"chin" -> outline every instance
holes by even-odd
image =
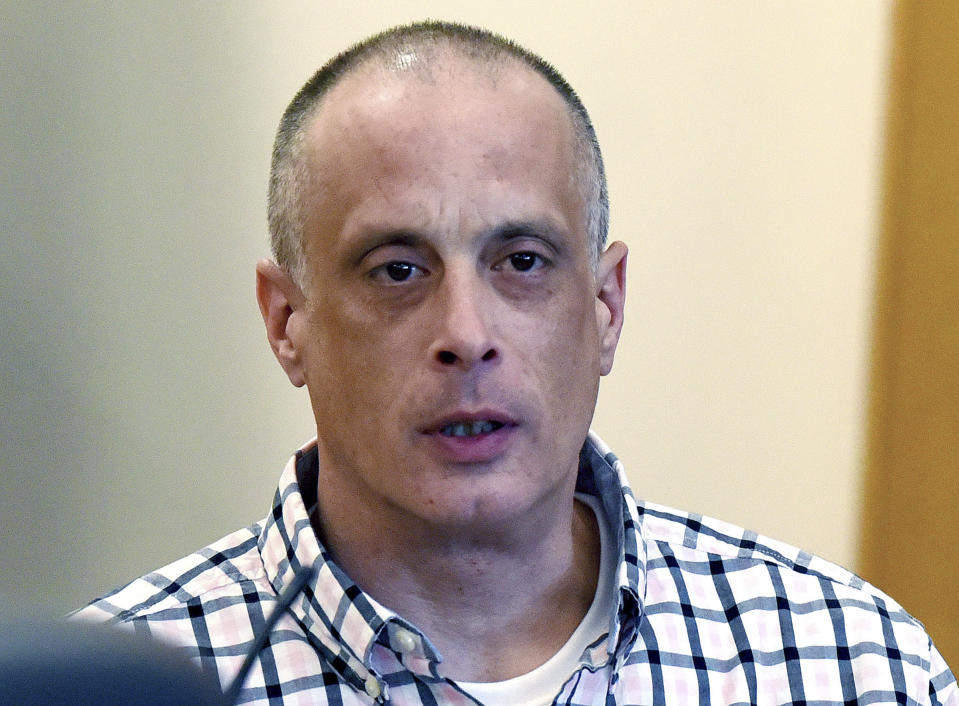
[[[518,487],[514,480],[492,479],[496,487],[488,488],[477,487],[485,484],[475,479],[466,479],[463,487],[418,503],[419,513],[424,521],[440,531],[458,531],[467,532],[480,531],[485,534],[495,535],[503,530],[516,530],[523,520],[531,517],[533,508],[543,501],[542,494]]]

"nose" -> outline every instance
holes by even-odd
[[[446,271],[444,284],[436,294],[438,304],[436,308],[435,335],[430,348],[430,357],[436,364],[445,369],[458,368],[465,370],[496,361],[501,356],[493,335],[494,299],[477,273],[461,273]]]

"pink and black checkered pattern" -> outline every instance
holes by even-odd
[[[556,704],[585,705],[722,704],[959,704],[956,681],[920,624],[886,595],[842,568],[789,546],[718,521],[634,500],[621,464],[597,437],[591,435],[582,451],[578,491],[600,496],[620,560],[616,580],[618,611],[583,655],[580,668],[557,688]],[[312,530],[308,509],[314,506],[318,472],[314,445],[308,445],[293,457],[283,472],[269,517],[107,595],[75,614],[78,619],[114,622],[179,646],[226,685],[231,681],[286,584],[301,565],[315,565],[318,573],[269,637],[238,697],[241,704],[476,704],[453,682],[437,675],[439,656],[425,634],[362,592],[332,560]]]

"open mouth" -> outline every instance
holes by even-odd
[[[491,420],[475,420],[471,421],[460,421],[447,424],[439,429],[439,433],[444,436],[451,437],[472,437],[493,432],[503,427],[503,423]]]

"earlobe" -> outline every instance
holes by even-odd
[[[301,317],[305,315],[303,308],[305,299],[299,287],[286,272],[275,263],[265,258],[256,263],[256,296],[264,322],[268,339],[275,356],[293,385],[297,387],[303,386],[306,382],[303,370],[303,354],[300,339],[297,333]]]
[[[624,322],[626,264],[628,251],[624,243],[618,241],[611,244],[601,256],[596,268],[596,306],[597,328],[600,339],[600,373],[605,376],[611,371],[616,350]]]

